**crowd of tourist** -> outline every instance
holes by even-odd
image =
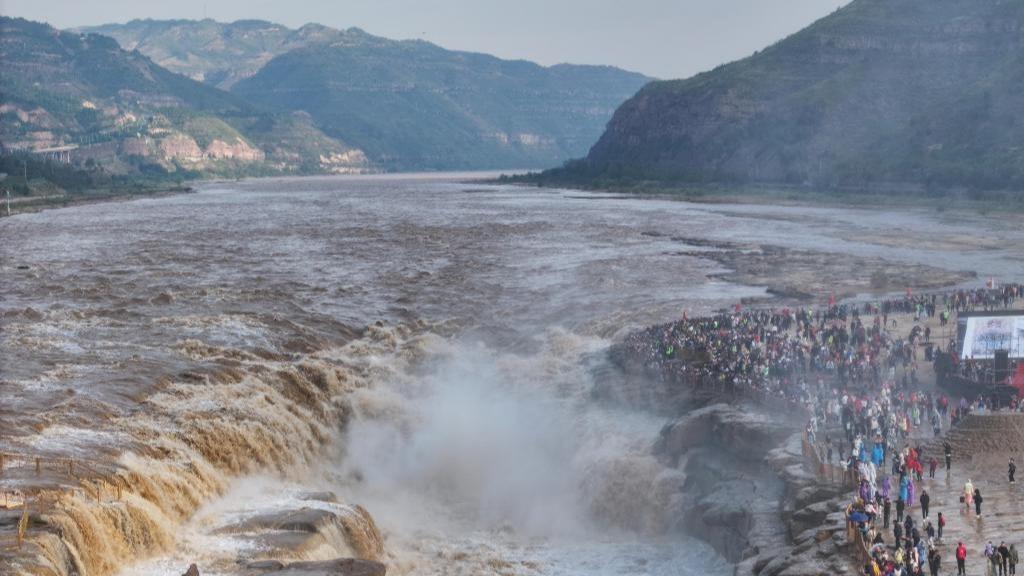
[[[893,336],[897,314],[913,314],[916,320],[938,315],[948,320],[950,312],[1012,306],[1024,293],[1024,286],[1011,284],[995,288],[981,288],[942,294],[912,295],[861,304],[832,304],[825,309],[799,308],[736,310],[703,317],[683,319],[631,334],[620,345],[631,362],[639,362],[668,380],[696,387],[710,386],[731,392],[757,391],[800,401],[806,401],[808,382],[817,379],[829,380],[829,386],[868,385],[879,386],[896,378],[897,368],[902,368],[899,383],[907,387],[917,379],[918,343],[932,341],[929,327],[914,326],[905,336]]]
[[[943,395],[894,392],[887,383],[875,393],[868,392],[866,397],[844,395],[837,403],[834,398],[819,404],[808,426],[808,439],[826,453],[821,459],[842,465],[858,483],[846,512],[850,534],[859,533],[868,555],[863,572],[868,576],[902,576],[928,573],[938,575],[943,560],[942,545],[946,520],[940,511],[933,519],[931,512],[931,496],[925,487],[925,476],[933,480],[940,465],[948,472],[952,466],[952,446],[944,441],[942,464],[934,455],[925,461],[920,443],[923,435],[938,434],[943,423],[954,422],[965,414],[985,409],[983,402],[968,403],[964,398],[955,406]],[[985,554],[990,576],[1015,574],[1019,554],[1014,544],[987,547]],[[968,479],[959,498],[967,513],[982,517],[984,498],[979,488]],[[840,438],[818,438],[819,419],[830,428],[844,431]],[[954,552],[961,575],[967,560],[967,548],[960,542]],[[1015,482],[1016,465],[1011,457],[1007,469],[1007,482]],[[916,507],[920,512],[920,518],[913,512]]]
[[[735,310],[699,318],[685,318],[629,336],[623,344],[629,357],[672,382],[734,393],[754,392],[784,398],[805,407],[810,414],[806,436],[823,461],[842,467],[859,483],[847,511],[850,531],[859,531],[869,556],[864,568],[868,576],[903,576],[928,573],[937,576],[943,561],[941,542],[946,522],[941,513],[931,518],[929,493],[923,489],[925,475],[933,479],[940,463],[934,456],[925,461],[919,441],[926,436],[936,437],[969,413],[991,408],[986,398],[952,400],[944,394],[921,391],[918,382],[919,349],[928,349],[927,360],[932,360],[932,338],[931,329],[923,320],[938,317],[939,326],[947,326],[956,312],[1009,308],[1024,295],[1023,286],[1014,284],[993,288],[966,289],[948,293],[912,295],[858,304],[834,304],[822,309],[809,308],[768,310]],[[1018,553],[1014,545],[1000,544],[985,552],[988,560],[1007,574],[1015,574]],[[977,487],[965,486],[963,501],[980,516],[983,497]],[[961,544],[954,553],[958,565],[966,562],[966,548]],[[951,450],[947,443],[943,465],[950,470]],[[911,328],[896,329],[911,314]],[[952,348],[934,344],[939,353],[952,353]],[[920,507],[920,519],[910,510]],[[1016,467],[1010,462],[1010,481]]]

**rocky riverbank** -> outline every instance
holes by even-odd
[[[815,575],[822,573],[844,573],[854,568],[851,543],[847,541],[843,508],[848,490],[839,484],[822,483],[806,466],[801,444],[802,411],[796,408],[788,412],[768,409],[762,404],[745,402],[734,405],[719,403],[697,409],[667,425],[654,448],[659,459],[685,472],[685,505],[677,528],[706,541],[736,566],[736,575],[777,576]]]

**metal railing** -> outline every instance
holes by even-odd
[[[856,471],[826,462],[822,458],[819,450],[809,439],[805,432],[802,436],[802,449],[806,467],[808,465],[820,480],[843,486],[852,490],[857,486]],[[870,549],[856,523],[846,520],[847,540],[854,545],[855,553],[862,564],[871,561]]]
[[[802,448],[806,466],[821,480],[851,488],[857,487],[856,471],[843,466],[835,465],[822,459],[819,449],[809,441],[808,437],[805,432],[802,437]]]
[[[39,477],[46,473],[74,482],[74,486],[58,486],[53,488],[9,489],[0,488],[0,501],[5,509],[21,508],[21,515],[13,534],[0,534],[0,549],[20,549],[27,539],[32,514],[41,512],[45,506],[53,504],[61,495],[69,493],[80,493],[98,502],[121,501],[127,480],[119,476],[100,472],[89,462],[83,459],[68,457],[50,457],[8,452],[0,454],[0,481],[14,473]]]

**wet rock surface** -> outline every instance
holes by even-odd
[[[726,404],[715,404],[694,411],[664,428],[654,451],[664,458],[677,462],[685,454],[700,447],[715,446],[737,458],[754,461],[763,459],[768,452],[792,432],[793,423],[772,416],[753,406],[733,406]]]
[[[783,486],[775,515],[776,523],[764,525],[768,530],[750,534],[751,546],[757,552],[737,564],[736,575],[779,576],[807,576],[825,574],[858,574],[846,537],[846,524],[843,510],[848,498],[848,491],[843,487],[824,483],[805,469],[800,434],[796,432],[769,454],[766,460],[781,480]]]
[[[242,532],[253,532],[259,530],[279,530],[315,533],[322,531],[328,526],[337,521],[337,515],[328,510],[309,508],[305,508],[298,510],[288,510],[258,515],[235,524],[223,528],[219,531],[223,533]]]
[[[232,535],[249,540],[253,543],[256,556],[249,560],[294,560],[306,558],[314,558],[323,551],[340,551],[361,559],[378,560],[383,554],[383,541],[371,517],[362,507],[334,504],[319,498],[333,499],[334,495],[330,493],[304,494],[306,500],[318,502],[331,508],[307,507],[262,513],[219,528],[214,533]]]
[[[326,561],[304,562],[297,562],[263,571],[250,565],[248,576],[386,576],[386,567],[382,564],[377,562],[365,560],[347,558]]]
[[[797,429],[796,423],[770,416],[764,408],[751,405],[714,404],[694,411],[666,426],[654,448],[655,454],[668,464],[681,468],[685,474],[683,518],[679,528],[706,541],[728,559],[737,562],[755,555],[763,548],[774,548],[785,544],[785,532],[778,529],[779,502],[784,493],[784,487],[767,459],[772,449]]]

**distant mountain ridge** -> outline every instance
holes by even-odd
[[[307,111],[327,134],[343,137],[383,165],[398,169],[441,167],[448,169],[550,166],[587,150],[600,134],[617,105],[648,81],[645,77],[610,68],[561,65],[547,68],[526,61],[508,61],[481,54],[449,51],[423,41],[382,42],[370,36],[364,42],[339,41],[300,48],[274,58],[256,74],[234,85],[232,92],[268,108]]]
[[[547,67],[524,61],[509,61],[482,54],[451,51],[423,41],[397,41],[373,36],[355,28],[337,30],[312,23],[295,30],[268,22],[250,20],[234,22],[137,20],[133,22],[82,29],[112,36],[128,49],[137,50],[172,70],[229,90],[266,110],[305,113],[323,133],[365,152],[372,163],[391,170],[516,168],[552,166],[585,153],[598,137],[617,106],[650,80],[645,76],[609,67],[562,65]]]
[[[545,180],[581,182],[748,183],[797,185],[816,188],[999,189],[1024,189],[1024,2],[999,0],[856,0],[799,32],[750,57],[683,80],[652,82],[621,106],[588,156],[544,175]]]
[[[14,18],[0,17],[0,146],[6,150],[46,154],[84,164],[101,165],[116,173],[143,171],[205,173],[230,175],[270,173],[362,171],[369,165],[363,153],[321,133],[306,114],[263,112],[239,97],[166,70],[138,52],[126,52],[113,39],[99,35],[59,31],[47,25]]]
[[[78,32],[99,34],[113,38],[125,49],[131,51],[137,50],[165,68],[226,90],[242,79],[254,74],[273,57],[297,48],[324,41],[343,38],[347,35],[366,35],[357,29],[341,31],[317,24],[308,24],[296,30],[271,22],[260,20],[240,20],[228,23],[222,23],[210,19],[198,20],[159,20],[145,19],[131,21],[125,24],[111,24],[78,28]]]

